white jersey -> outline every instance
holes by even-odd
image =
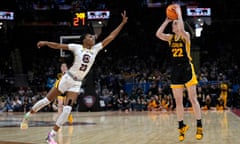
[[[69,50],[71,50],[73,52],[74,56],[74,61],[72,66],[69,70],[70,73],[74,76],[81,80],[83,80],[88,73],[92,66],[98,53],[103,47],[101,42],[95,45],[90,49],[82,48],[84,47],[80,44],[68,44]]]

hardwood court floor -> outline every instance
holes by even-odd
[[[74,122],[72,126],[67,124],[63,126],[57,135],[58,144],[174,144],[178,143],[185,144],[236,144],[240,143],[240,117],[229,110],[224,111],[202,111],[203,116],[204,138],[200,141],[195,139],[195,120],[192,112],[185,112],[185,121],[190,127],[186,135],[186,139],[182,142],[179,142],[177,138],[178,137],[177,122],[175,112],[131,112],[127,113],[123,112],[73,112]],[[20,130],[19,125],[24,113],[0,113],[0,144],[45,144],[45,138],[54,123],[54,117],[56,117],[56,113],[41,113],[39,112],[31,117],[30,126],[27,130]]]

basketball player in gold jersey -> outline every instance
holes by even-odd
[[[68,68],[67,63],[63,62],[60,67],[61,73],[58,73],[57,78],[58,78],[55,83],[54,85],[56,88],[62,76],[63,75],[67,72]],[[59,95],[57,98],[58,114],[58,116],[62,113],[65,99],[65,95]],[[68,117],[68,123],[71,124],[73,123],[73,117],[71,113],[70,113]]]
[[[184,30],[184,23],[182,17],[181,9],[179,5],[175,3],[175,10],[178,16],[177,20],[171,20],[167,18],[165,20],[158,29],[156,33],[156,37],[160,39],[169,43],[171,54],[172,69],[171,74],[171,86],[176,103],[176,110],[178,122],[179,128],[178,126],[179,132],[179,140],[182,141],[185,139],[185,132],[188,130],[189,126],[184,123],[183,119],[184,115],[183,98],[183,92],[185,87],[187,89],[189,98],[191,102],[194,112],[196,120],[197,125],[196,134],[196,139],[199,140],[203,138],[202,119],[200,106],[197,99],[196,86],[198,83],[195,73],[193,64],[192,63],[192,59],[190,55],[190,34]],[[172,21],[172,30],[173,34],[164,33],[165,27]]]
[[[111,42],[115,39],[122,29],[127,22],[128,18],[125,11],[121,13],[122,19],[121,23],[104,39],[100,42],[96,43],[96,37],[89,33],[83,34],[80,38],[80,44],[72,43],[66,44],[62,44],[54,42],[44,41],[40,41],[36,44],[38,48],[47,47],[45,48],[60,49],[67,50],[72,52],[74,56],[74,60],[72,65],[69,69],[61,78],[57,86],[52,88],[45,97],[36,102],[33,106],[30,111],[25,114],[21,124],[20,125],[21,128],[27,128],[28,126],[29,118],[34,114],[54,100],[60,95],[66,93],[66,98],[62,113],[60,115],[57,119],[55,124],[51,130],[48,134],[46,140],[48,144],[57,144],[55,137],[61,126],[66,122],[69,115],[71,113],[73,104],[75,103],[79,95],[81,90],[82,82],[90,70],[93,65],[97,55],[102,50]]]
[[[228,91],[228,87],[227,83],[221,83],[220,86],[221,91],[220,94],[220,98],[223,100],[224,104],[224,109],[227,109],[227,103]]]

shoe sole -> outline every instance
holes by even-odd
[[[189,126],[185,126],[185,130],[183,134],[184,135],[182,140],[179,139],[179,141],[184,141],[185,139],[185,135],[189,128]]]
[[[23,122],[20,124],[20,129],[24,130],[28,129],[28,124]]]

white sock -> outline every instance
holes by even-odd
[[[56,124],[59,128],[60,127],[66,122],[68,117],[71,112],[72,108],[71,106],[64,106],[63,109],[63,111],[58,118],[56,122]]]
[[[55,136],[57,132],[56,131],[52,129],[50,133],[52,136]]]
[[[31,114],[31,112],[27,112],[26,115],[27,116],[29,117]]]

